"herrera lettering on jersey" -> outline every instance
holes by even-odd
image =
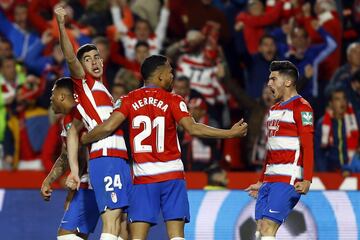
[[[133,103],[132,106],[134,110],[139,110],[137,109],[141,108],[146,105],[152,105],[156,107],[161,109],[165,113],[168,107],[168,104],[165,104],[164,106],[164,102],[155,98],[151,97],[147,97],[149,98],[143,98],[141,101],[141,99],[136,102]]]

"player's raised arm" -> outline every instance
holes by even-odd
[[[233,125],[231,129],[220,129],[208,126],[204,124],[195,122],[195,120],[191,117],[183,117],[179,122],[179,123],[190,135],[198,137],[207,138],[228,138],[241,137],[246,136],[248,127],[247,123],[243,121],[243,119]]]
[[[71,172],[68,177],[66,181],[66,185],[70,188],[74,190],[74,189],[78,189],[80,185],[79,170],[78,156],[79,138],[79,132],[82,127],[82,123],[78,120],[74,119],[70,128],[67,133],[67,141],[68,159],[70,167]]]
[[[101,124],[97,126],[92,130],[86,134],[84,134],[81,138],[81,143],[84,144],[88,144],[94,142],[95,142],[108,136],[116,130],[122,123],[126,118],[125,117],[121,112],[115,111],[114,111],[108,119]]]
[[[56,18],[60,34],[60,43],[62,51],[69,66],[70,72],[72,77],[78,79],[82,79],[85,75],[85,73],[80,62],[75,55],[73,47],[70,41],[66,31],[65,24],[66,10],[62,7],[57,7],[54,11]]]

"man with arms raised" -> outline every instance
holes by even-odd
[[[90,148],[89,173],[91,184],[94,190],[98,207],[103,223],[103,228],[100,240],[117,240],[119,234],[122,209],[128,207],[128,196],[131,186],[130,168],[126,161],[127,155],[127,151],[122,130],[118,129],[110,136],[92,144]],[[87,129],[90,130],[108,118],[113,110],[113,102],[110,94],[102,83],[103,67],[103,63],[98,50],[95,45],[89,44],[84,45],[79,48],[76,56],[65,29],[65,23],[66,11],[61,7],[55,8],[55,14],[60,33],[60,45],[70,69],[71,76],[74,84],[74,88],[79,100],[77,107],[82,117]],[[78,135],[76,127],[76,120],[70,129],[67,141],[68,145],[68,155],[71,172],[66,182],[70,185],[74,184],[78,188],[80,184],[78,163],[77,161]]]
[[[203,124],[196,123],[190,115],[183,99],[178,95],[171,93],[173,82],[173,70],[167,58],[160,55],[154,55],[145,59],[141,67],[141,73],[146,85],[142,88],[132,91],[121,99],[121,105],[115,109],[110,118],[82,137],[82,142],[86,144],[103,138],[109,135],[128,118],[132,152],[134,159],[133,169],[134,177],[134,187],[130,199],[129,216],[132,239],[140,239],[145,240],[150,226],[157,223],[158,214],[161,209],[167,228],[170,240],[184,240],[184,223],[189,222],[189,207],[184,177],[184,168],[180,157],[181,153],[176,131],[177,123],[192,135],[199,137],[228,138],[245,136],[247,132],[247,124],[242,120],[228,130],[213,128]]]
[[[268,85],[278,102],[271,107],[267,121],[267,151],[266,160],[260,180],[255,184],[249,186],[246,190],[252,196],[257,198],[255,210],[255,217],[258,227],[257,238],[263,240],[275,240],[276,232],[300,199],[301,194],[306,194],[309,190],[313,174],[313,136],[314,132],[313,123],[313,111],[309,103],[297,93],[296,86],[299,76],[298,71],[295,65],[288,61],[273,61],[270,66],[271,73],[269,77]]]

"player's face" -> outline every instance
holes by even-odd
[[[272,92],[275,99],[278,100],[282,100],[283,97],[285,92],[285,83],[286,79],[281,75],[280,75],[278,71],[274,71],[270,74],[268,82],[268,86]]]
[[[162,84],[162,88],[163,88],[168,91],[171,92],[173,87],[173,79],[174,75],[173,74],[173,70],[168,61],[163,67],[161,74]]]
[[[347,102],[346,97],[344,92],[340,91],[332,94],[331,100],[330,102],[330,106],[334,112],[334,115],[337,116],[343,116],[345,113],[347,106]]]
[[[52,94],[50,98],[51,102],[51,107],[56,114],[62,113],[62,109],[63,101],[63,97],[60,90],[58,89],[54,86],[54,88],[52,90]]]
[[[92,50],[88,52],[87,52],[83,55],[81,63],[85,71],[88,73],[93,77],[97,79],[101,78],[103,74],[103,61],[100,56],[99,52],[96,50]]]

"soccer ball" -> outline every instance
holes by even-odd
[[[288,217],[285,222],[280,227],[277,233],[276,239],[282,240],[280,239],[286,240],[290,239],[295,240],[306,240],[317,239],[317,231],[315,221],[313,218],[312,214],[306,206],[303,203],[299,202],[298,203]],[[235,237],[236,240],[244,239],[255,240],[256,223],[254,217],[255,205],[256,201],[251,201],[243,210],[239,216],[236,226],[236,230]]]

